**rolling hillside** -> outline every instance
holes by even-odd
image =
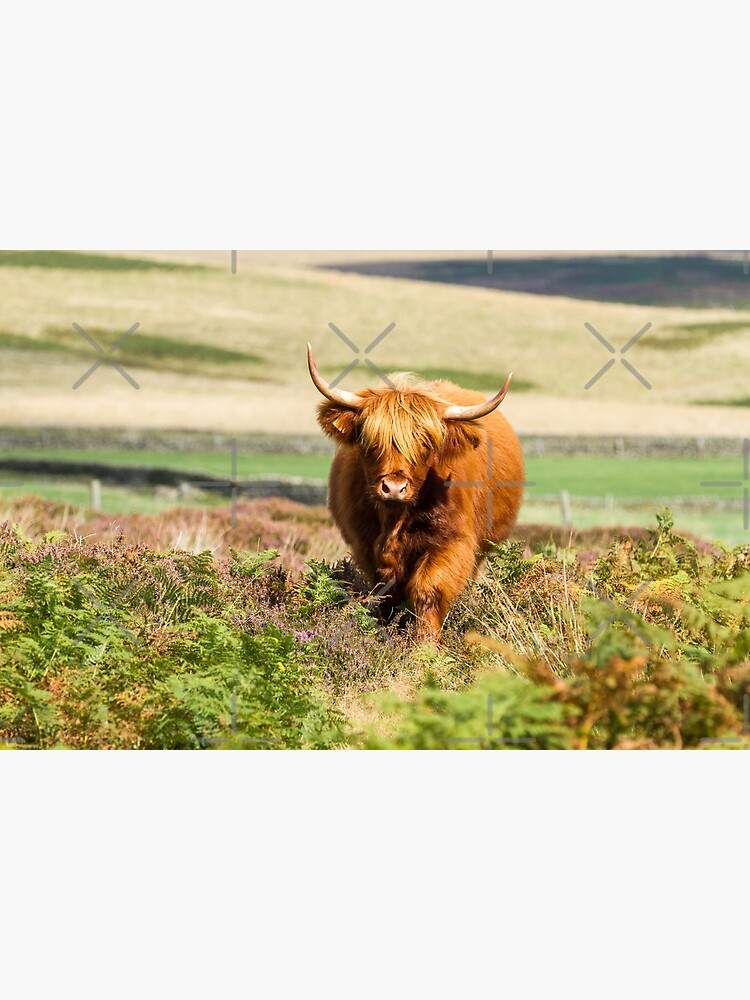
[[[379,274],[356,273],[369,267],[367,254],[238,254],[236,274],[232,274],[229,251],[197,254],[108,255],[41,252],[0,254],[0,425],[156,428],[314,433],[317,396],[304,367],[304,344],[310,339],[323,372],[332,378],[357,359],[361,363],[340,383],[353,390],[375,375],[362,364],[366,357],[384,371],[407,369],[432,377],[448,377],[490,392],[512,368],[516,379],[504,408],[519,431],[529,433],[634,433],[744,436],[750,428],[750,279],[739,259],[692,258],[686,282],[661,258],[633,258],[622,296],[632,299],[640,286],[642,301],[603,301],[592,280],[582,286],[578,264],[567,285],[558,267],[544,294],[498,288],[511,265],[497,254],[490,277],[484,255],[450,255],[461,263],[440,277],[434,255],[398,254],[399,266],[381,264]],[[622,355],[612,352],[586,327],[587,323],[618,352],[648,323],[650,329]],[[333,323],[361,351],[359,358],[328,325]],[[392,322],[396,327],[366,355],[364,350]],[[125,374],[104,363],[81,381],[96,360],[117,361]],[[587,389],[583,388],[610,359],[616,363]],[[138,328],[113,347],[137,322]]]

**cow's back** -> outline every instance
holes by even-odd
[[[478,485],[455,488],[472,493],[477,543],[482,546],[488,541],[498,542],[506,538],[516,521],[522,500],[523,488],[519,484],[524,481],[524,468],[522,450],[517,436],[505,416],[497,409],[473,424],[483,432],[483,443],[456,462],[454,479],[459,482],[474,483]],[[464,389],[446,381],[433,382],[433,390],[447,401],[463,406],[474,405],[485,400],[486,396],[480,392]],[[489,503],[490,492],[492,497],[491,510]]]

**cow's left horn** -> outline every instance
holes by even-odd
[[[316,366],[314,359],[311,344],[307,343],[307,351],[308,367],[312,381],[323,396],[334,402],[351,409],[359,409],[363,403],[363,399],[355,393],[331,387],[325,381],[320,374]]]
[[[442,417],[446,420],[475,420],[487,415],[498,407],[507,393],[513,374],[510,372],[502,388],[497,394],[487,401],[471,406],[466,406],[450,405],[445,411]]]

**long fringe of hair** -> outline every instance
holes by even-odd
[[[361,413],[361,436],[363,444],[382,459],[395,449],[411,464],[417,464],[424,456],[427,451],[437,450],[442,446],[446,433],[445,423],[441,418],[442,407],[439,398],[430,392],[428,386],[409,373],[398,373],[389,377],[396,389],[371,390],[372,395],[364,401]]]

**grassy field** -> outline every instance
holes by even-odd
[[[100,462],[118,466],[138,466],[182,470],[188,475],[201,473],[224,477],[230,475],[231,463],[231,452],[228,448],[224,451],[187,452],[158,452],[120,451],[96,449],[74,450],[37,449],[22,453],[16,450],[0,450],[0,459],[21,456],[40,460],[47,459],[96,463]],[[267,454],[247,455],[237,452],[237,471],[239,477],[262,474],[296,476],[318,479],[327,478],[331,457],[324,455],[313,455]]]
[[[334,323],[360,350],[360,364],[341,383],[352,390],[375,377],[362,362],[366,347],[392,322],[396,327],[366,356],[384,370],[410,369],[430,378],[444,377],[490,394],[512,367],[516,376],[503,409],[519,433],[745,436],[750,434],[747,381],[750,364],[750,280],[738,259],[627,255],[615,258],[577,254],[543,261],[497,253],[489,275],[485,253],[238,253],[237,274],[231,274],[229,252],[93,254],[42,252],[0,254],[0,425],[178,429],[319,434],[314,414],[320,397],[310,383],[304,361],[304,342],[312,341],[322,371],[332,378],[357,357],[329,326]],[[738,481],[742,474],[739,444],[737,459],[651,460],[528,457],[525,518],[558,521],[560,510],[539,499],[566,490],[574,497],[614,497],[600,509],[573,503],[574,523],[640,523],[641,514],[619,506],[618,499],[693,497],[740,500],[741,490],[701,487],[702,480]],[[35,449],[33,457],[161,466],[184,471],[186,477],[230,474],[230,452],[160,453],[80,450],[62,453]],[[283,475],[325,479],[329,462],[327,456],[240,455],[237,476]],[[161,512],[175,502],[174,492],[104,488],[103,510]],[[732,541],[745,540],[737,511],[685,511],[683,526]],[[88,484],[9,474],[1,477],[67,503],[86,504]],[[652,324],[626,357],[653,387],[648,391],[623,365],[617,364],[586,391],[583,387],[612,356],[586,327],[588,323],[619,350],[646,324]],[[95,361],[114,359],[140,388],[135,390],[118,370],[104,363],[73,389]],[[189,502],[210,505],[220,499],[202,494]],[[102,355],[76,326],[101,346]]]
[[[672,505],[670,509],[673,513],[677,530],[699,538],[732,546],[747,544],[750,539],[750,533],[744,528],[742,510],[698,510]],[[634,527],[646,527],[652,524],[656,513],[662,505],[657,503],[647,504],[637,507],[620,505],[616,502],[610,507],[584,505],[571,498],[571,524],[577,530],[584,530],[596,527],[618,529],[626,532]],[[535,525],[559,525],[561,521],[561,509],[559,503],[539,502],[532,498],[525,501],[521,509],[519,533],[523,534],[524,527]]]
[[[583,528],[599,525],[645,525],[653,520],[654,511],[664,504],[674,507],[678,529],[734,545],[750,541],[740,509],[682,509],[682,502],[711,497],[719,501],[741,500],[741,488],[701,487],[703,481],[739,481],[742,472],[740,459],[722,458],[689,459],[685,458],[637,458],[529,457],[526,464],[527,487],[520,520],[528,524],[560,524],[561,505],[548,499],[564,490],[570,494],[573,525]],[[229,478],[231,463],[229,453],[214,452],[172,453],[93,450],[79,451],[40,450],[33,457],[108,463],[117,466],[135,465],[180,470],[189,479],[207,475]],[[294,476],[325,480],[331,459],[325,455],[237,455],[237,480],[257,476]],[[81,477],[66,479],[4,473],[1,479],[24,484],[15,488],[0,487],[0,499],[9,500],[23,492],[83,508],[90,502],[89,483]],[[160,487],[138,489],[106,485],[102,489],[102,512],[111,514],[164,513],[178,502],[177,490]],[[213,507],[228,503],[227,497],[198,490],[178,499],[180,504],[196,507]],[[600,504],[583,503],[579,498],[600,499]],[[0,461],[8,455],[18,456],[18,452],[0,452]],[[634,508],[632,501],[643,500],[643,504]]]
[[[708,487],[701,487],[701,482],[741,479],[742,459],[739,453],[736,459],[727,457],[687,458],[618,458],[575,456],[526,457],[526,479],[535,483],[534,489],[539,493],[557,493],[564,489],[576,496],[605,496],[610,493],[620,497],[665,497],[718,495]],[[16,449],[0,449],[0,459],[23,457],[75,462],[99,462],[119,466],[145,466],[221,476],[229,475],[231,451],[174,452],[124,451],[93,449],[63,449],[40,448],[22,454]],[[280,454],[245,455],[237,453],[237,476],[268,475],[301,476],[313,479],[327,479],[331,461],[328,455],[302,455]]]
[[[463,274],[436,282],[403,268],[395,277],[320,268],[337,262],[335,254],[240,254],[237,274],[231,274],[228,252],[171,258],[44,253],[0,256],[0,424],[263,430],[314,433],[317,393],[309,382],[304,361],[304,342],[312,341],[323,372],[333,377],[356,357],[328,326],[334,322],[362,351],[392,322],[396,327],[368,356],[384,370],[408,369],[431,376],[442,375],[490,392],[511,368],[517,377],[504,408],[517,430],[530,433],[687,433],[743,436],[748,431],[747,372],[750,361],[749,280],[737,260],[692,261],[689,283],[664,274],[665,263],[646,257],[632,262],[626,294],[637,301],[616,301],[617,287],[608,301],[576,297],[588,286],[557,265],[553,295],[468,285],[467,269],[486,275],[485,254],[463,258]],[[584,326],[589,322],[618,349],[648,322],[652,326],[626,357],[653,386],[649,391],[623,366],[618,364],[587,391],[583,387],[611,356]],[[101,355],[72,327],[75,322],[108,351],[135,322],[140,326],[111,355],[141,387],[137,391],[115,370],[104,364],[74,391],[72,387]],[[341,384],[355,390],[371,375],[362,362]],[[337,263],[363,262],[363,255],[341,254]],[[652,291],[669,286],[668,305]]]
[[[86,508],[90,505],[91,497],[89,481],[77,478],[63,480],[54,478],[37,476],[25,476],[22,485],[12,487],[0,486],[0,502],[11,502],[21,496],[37,497],[78,508]],[[101,512],[108,514],[123,514],[142,513],[147,514],[164,513],[175,507],[178,502],[175,490],[152,488],[133,488],[118,486],[104,486],[101,495]],[[218,494],[204,491],[178,501],[182,504],[201,508],[219,505],[227,501]],[[0,505],[0,521],[5,518]]]
[[[739,454],[736,460],[730,457],[682,458],[633,458],[568,456],[526,457],[526,479],[535,485],[528,488],[536,494],[555,493],[566,490],[575,496],[593,497],[609,495],[626,498],[721,496],[725,490],[700,486],[702,482],[739,480],[742,475],[742,460]],[[24,453],[14,450],[0,450],[0,459],[22,457],[111,464],[117,466],[144,466],[185,471],[186,475],[205,474],[224,477],[230,475],[231,451],[177,452],[170,453],[92,449],[77,450],[35,449]],[[244,456],[240,451],[237,455],[237,477],[261,475],[297,476],[314,479],[327,479],[331,457],[324,455],[257,454]]]
[[[750,279],[738,258],[575,254],[542,261],[496,252],[491,274],[485,253],[238,253],[235,275],[229,253],[0,253],[0,428],[72,429],[71,449],[16,447],[0,456],[165,468],[191,479],[232,474],[230,448],[209,450],[215,432],[321,436],[314,417],[319,398],[304,366],[307,340],[329,379],[359,361],[341,384],[352,391],[377,379],[364,363],[448,379],[489,394],[516,373],[503,411],[519,433],[532,437],[600,435],[735,439],[735,458],[553,457],[554,446],[527,456],[525,504],[510,541],[497,549],[451,609],[438,647],[417,644],[408,608],[387,625],[373,618],[364,586],[326,509],[277,499],[250,501],[198,490],[102,485],[101,511],[92,511],[86,476],[0,472],[0,746],[200,749],[206,747],[611,748],[747,746],[745,699],[750,691],[747,531],[739,504],[748,483],[739,440],[750,436]],[[236,475],[326,479],[330,456],[241,453]],[[198,451],[83,449],[83,428],[125,430],[109,438],[137,448],[149,428],[154,449],[179,441],[162,430],[204,431]],[[561,491],[569,493],[572,524],[562,524]],[[744,546],[731,552],[705,543],[716,539]],[[706,480],[740,483],[730,488],[701,486]]]

